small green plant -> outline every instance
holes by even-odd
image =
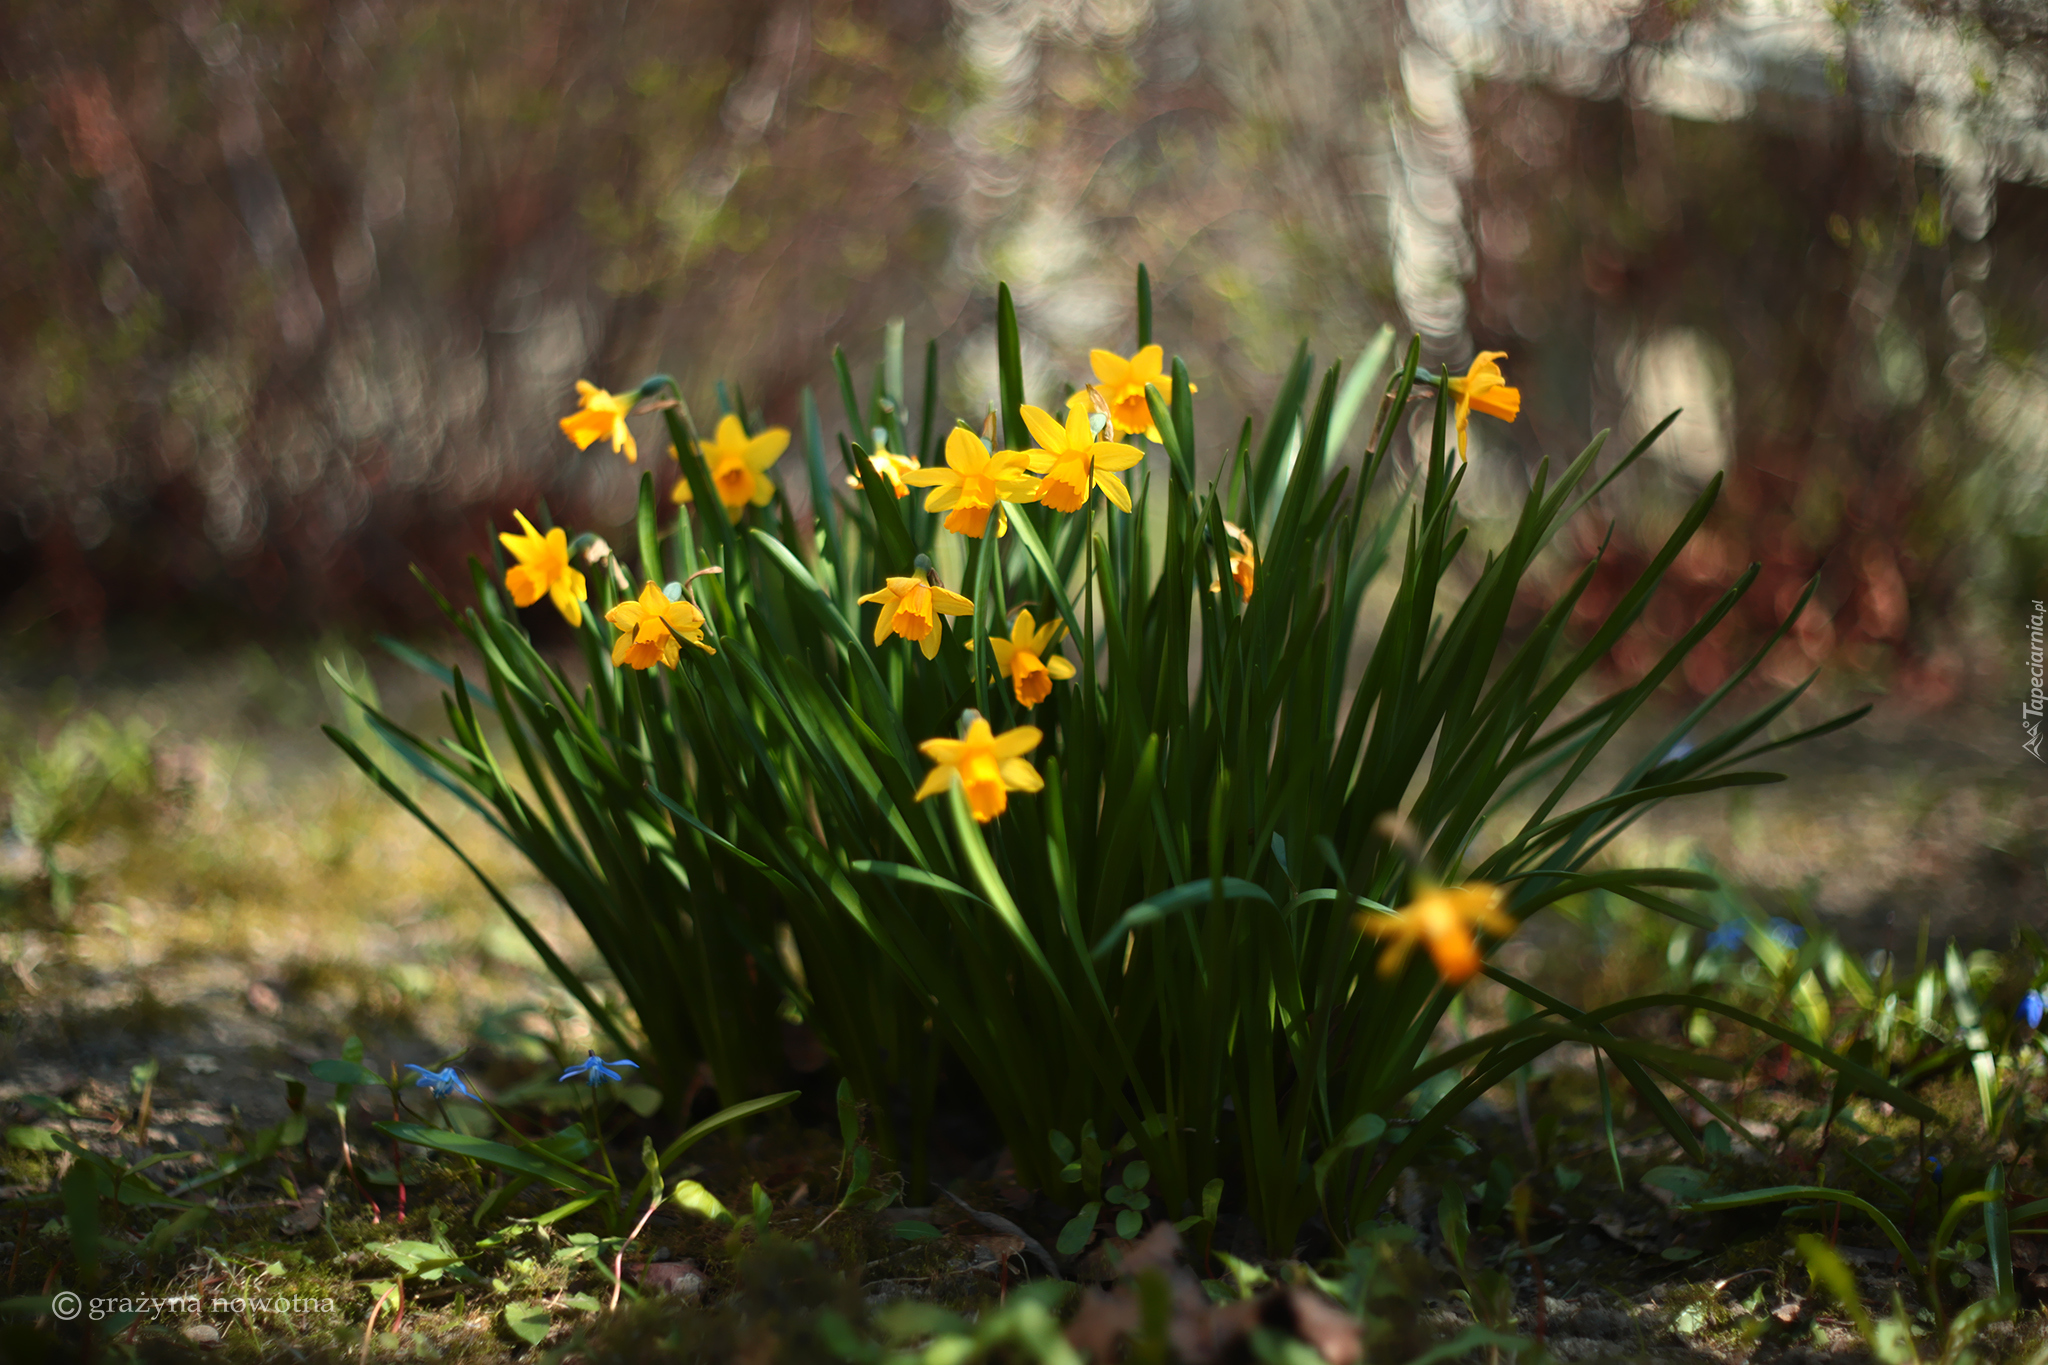
[[[1689,1212],[1708,1213],[1775,1203],[1838,1206],[1864,1214],[1894,1247],[1908,1272],[1922,1281],[1927,1304],[1938,1323],[1947,1323],[1946,1290],[1966,1286],[1968,1277],[1957,1272],[1951,1276],[1946,1267],[1978,1255],[1988,1255],[1994,1279],[1994,1297],[1971,1306],[1972,1313],[1988,1301],[2005,1303],[2003,1312],[1992,1317],[2007,1316],[2014,1310],[2011,1231],[2014,1212],[2006,1206],[2004,1169],[1994,1166],[1981,1190],[1968,1191],[1952,1199],[1935,1228],[1924,1260],[1917,1255],[1897,1223],[1876,1205],[1851,1192],[1819,1185],[1783,1185],[1716,1196],[1683,1205]],[[1964,1217],[1974,1209],[1981,1210],[1983,1242],[1963,1243],[1956,1236]],[[2048,1211],[2048,1200],[2017,1210],[2022,1220]]]
[[[48,741],[15,756],[4,768],[7,811],[13,834],[35,854],[50,909],[60,923],[67,919],[78,895],[78,878],[57,854],[61,845],[82,840],[101,822],[129,813],[156,788],[151,742],[156,730],[138,718],[119,725],[96,711],[65,719]]]
[[[1863,1304],[1851,1270],[1822,1237],[1811,1233],[1800,1235],[1796,1243],[1816,1285],[1822,1287],[1843,1307],[1880,1365],[1977,1365],[1992,1358],[1975,1349],[1986,1327],[2014,1316],[2019,1303],[2009,1289],[1971,1304],[1946,1322],[1933,1356],[1924,1354],[1913,1319],[1900,1295],[1894,1290],[1891,1316],[1875,1320]],[[2029,1365],[2048,1363],[2048,1346],[2030,1355]]]

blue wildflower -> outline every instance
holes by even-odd
[[[2018,1017],[2024,1020],[2029,1028],[2040,1029],[2044,1016],[2048,1016],[2048,1000],[2040,989],[2032,989],[2025,994],[2017,1011]]]
[[[478,1098],[467,1086],[459,1071],[452,1065],[437,1071],[415,1064],[405,1064],[407,1069],[417,1074],[416,1087],[428,1089],[436,1100],[445,1100],[450,1094],[458,1094],[473,1100]]]
[[[1767,926],[1767,933],[1779,944],[1789,949],[1796,949],[1802,945],[1806,937],[1806,932],[1801,926],[1780,917],[1772,917]]]
[[[606,1081],[621,1082],[625,1078],[614,1068],[621,1067],[637,1069],[637,1063],[624,1059],[608,1063],[601,1059],[592,1050],[584,1062],[573,1065],[562,1073],[557,1081],[564,1082],[579,1076],[593,1088]]]
[[[1732,951],[1742,946],[1745,940],[1745,927],[1739,922],[1729,922],[1723,924],[1711,932],[1705,940],[1709,950]]]

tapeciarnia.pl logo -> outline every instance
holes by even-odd
[[[2038,760],[2047,762],[2042,753],[2042,721],[2044,707],[2048,707],[2048,689],[2044,689],[2044,622],[2048,622],[2048,604],[2035,599],[2030,620],[2030,641],[2027,659],[2031,685],[2029,697],[2022,705],[2022,724],[2026,738],[2022,748]]]

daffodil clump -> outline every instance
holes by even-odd
[[[1569,518],[1654,441],[1609,458],[1598,436],[1563,469],[1533,468],[1525,507],[1483,556],[1468,548],[1458,502],[1472,414],[1513,422],[1521,404],[1492,351],[1432,374],[1385,333],[1354,363],[1317,375],[1304,344],[1266,413],[1225,428],[1198,421],[1189,367],[1152,337],[1149,285],[1140,271],[1136,347],[1075,354],[1058,389],[1027,395],[1014,307],[997,294],[998,388],[986,410],[945,417],[935,342],[914,403],[894,328],[867,392],[835,353],[839,422],[807,392],[781,425],[726,396],[705,440],[679,383],[661,375],[619,394],[585,381],[561,428],[575,447],[637,454],[632,422],[658,423],[681,473],[665,498],[645,475],[634,524],[603,539],[518,519],[496,570],[477,567],[473,609],[448,609],[481,673],[448,671],[450,738],[430,742],[368,707],[369,725],[415,769],[465,795],[558,891],[609,968],[604,986],[586,982],[493,883],[485,884],[608,1040],[679,1106],[705,1066],[727,1104],[777,1088],[787,1018],[816,1030],[918,1189],[938,1075],[972,1078],[1029,1185],[1077,1212],[1060,1243],[1071,1254],[1096,1236],[1106,1152],[1126,1153],[1146,1171],[1144,1207],[1191,1228],[1228,1210],[1284,1250],[1312,1214],[1337,1236],[1377,1218],[1402,1171],[1426,1154],[1465,1105],[1559,1042],[1598,1049],[1688,1152],[1699,1142],[1674,1097],[1718,1066],[1609,1028],[1621,1014],[1681,1007],[1655,997],[1576,1008],[1533,990],[1487,957],[1527,917],[1568,896],[1617,895],[1685,920],[1700,873],[1598,862],[1616,828],[1664,798],[1771,779],[1742,768],[1750,753],[1778,745],[1790,694],[1713,735],[1696,715],[1593,788],[1592,764],[1753,580],[1745,575],[1643,680],[1582,705],[1590,669],[1636,617],[1716,496],[1711,483],[1637,582],[1584,629],[1587,569],[1533,625],[1520,612],[1525,582]],[[1462,986],[1482,973],[1529,1000],[1526,1018],[1442,1052],[1436,1025]],[[1856,1090],[1913,1112],[1914,1098],[1837,1058]],[[430,817],[347,733],[331,732],[394,798]],[[1428,440],[1409,442],[1415,403],[1432,409]]]

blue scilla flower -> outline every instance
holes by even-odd
[[[407,1069],[417,1074],[416,1087],[428,1089],[436,1100],[445,1100],[450,1094],[458,1094],[473,1100],[477,1098],[467,1086],[459,1071],[452,1065],[437,1071],[415,1064],[405,1064]]]
[[[584,1062],[573,1065],[562,1073],[558,1081],[565,1082],[579,1076],[593,1088],[606,1081],[619,1082],[625,1078],[615,1068],[620,1066],[638,1070],[636,1062],[625,1059],[607,1063],[591,1051]]]
[[[1709,950],[1732,951],[1742,946],[1745,941],[1745,928],[1740,922],[1729,922],[1721,925],[1710,933],[1705,941]]]
[[[1780,917],[1772,917],[1767,926],[1767,931],[1772,938],[1781,945],[1789,949],[1796,949],[1802,945],[1806,937],[1806,932],[1801,926]]]
[[[2025,1022],[2029,1028],[2040,1029],[2044,1016],[2048,1016],[2048,1000],[2040,989],[2033,989],[2024,994],[2016,1015]]]

